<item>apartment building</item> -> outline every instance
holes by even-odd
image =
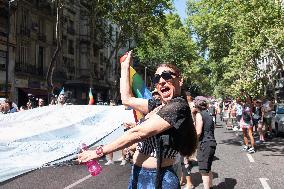
[[[8,96],[13,96],[13,92],[12,94],[11,89],[12,88],[14,84],[13,80],[14,76],[14,72],[12,70],[14,69],[15,63],[16,38],[16,34],[15,30],[16,26],[16,3],[14,2],[9,5],[7,0],[0,0],[0,97],[5,97],[6,95],[6,63],[7,59],[9,61],[8,70]],[[8,53],[8,48],[9,50],[9,56]],[[9,41],[8,39],[9,36]]]
[[[280,62],[275,55],[273,51],[269,50],[265,50],[261,55],[256,61],[258,68],[260,71],[258,74],[257,79],[265,79],[267,83],[262,89],[266,97],[267,96],[274,97],[279,100],[281,99],[284,100],[284,88],[283,90],[284,82],[284,75],[283,66]]]
[[[88,100],[88,92],[91,87],[96,102],[106,102],[112,99],[119,100],[119,83],[118,60],[129,47],[123,48],[118,52],[114,53],[114,44],[106,44],[98,35],[94,35],[97,31],[92,24],[90,1],[84,0],[77,1],[73,0],[66,0],[62,12],[60,37],[61,35],[61,49],[58,57],[57,57],[52,79],[54,87],[53,93],[57,95],[63,86],[75,104],[87,104]],[[56,9],[55,4],[50,1],[42,0],[15,0],[11,7],[10,15],[9,72],[9,97],[19,105],[25,105],[28,99],[28,94],[33,94],[36,98],[40,97],[48,100],[50,93],[47,89],[46,78],[47,70],[57,46],[56,35]],[[5,71],[7,48],[6,37],[8,25],[7,18],[7,1],[0,0],[0,64],[0,95],[4,97],[5,81]],[[115,43],[118,27],[104,20],[101,20],[111,39],[112,43]]]
[[[56,47],[54,35],[55,35],[55,24],[56,16],[52,4],[47,1],[41,0],[17,0],[16,23],[16,41],[17,43],[16,48],[15,67],[14,71],[15,75],[14,80],[14,88],[12,88],[13,98],[19,105],[25,105],[28,99],[27,95],[32,94],[37,98],[41,97],[47,100],[48,94],[46,82],[45,80],[48,66],[54,51]]]
[[[85,0],[77,1],[69,0],[69,1],[64,8],[63,13],[63,23],[62,44],[63,50],[62,54],[63,66],[67,70],[65,71],[67,78],[63,84],[66,90],[70,91],[73,97],[78,104],[87,104],[88,100],[88,92],[91,87],[96,102],[107,102],[111,99],[118,100],[118,84],[117,59],[112,52],[113,50],[111,45],[104,44],[104,41],[95,35],[96,29],[92,23],[95,20],[91,20],[92,15],[90,2]],[[100,20],[104,25],[112,34],[110,37],[115,37],[116,27],[106,21]]]

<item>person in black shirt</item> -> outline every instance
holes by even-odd
[[[92,159],[97,159],[105,155],[118,150],[123,149],[138,142],[136,150],[133,156],[133,165],[128,188],[153,188],[180,189],[179,180],[172,167],[175,162],[178,153],[185,155],[190,155],[195,151],[197,138],[191,115],[190,109],[186,100],[182,95],[181,87],[183,83],[181,74],[177,68],[170,64],[163,64],[158,66],[153,81],[155,87],[160,95],[162,104],[157,106],[157,103],[153,100],[142,99],[133,97],[130,85],[130,64],[132,61],[132,51],[127,54],[126,60],[121,65],[121,74],[120,85],[121,99],[123,104],[141,112],[146,115],[141,123],[125,132],[123,135],[111,143],[93,150],[88,150],[83,152],[78,155],[78,162],[86,162]],[[161,136],[168,137],[169,140],[161,140]],[[163,142],[162,148],[157,147]],[[162,185],[157,187],[157,183],[160,184]]]
[[[198,112],[196,115],[196,129],[198,137],[199,142],[199,146],[197,154],[197,158],[200,174],[201,172],[204,188],[204,189],[208,189],[212,187],[214,185],[212,184],[213,176],[211,170],[211,168],[216,148],[217,145],[214,134],[214,123],[213,119],[210,115],[207,110],[208,104],[205,98],[200,97],[195,99],[195,107],[197,108]]]
[[[264,141],[263,123],[263,113],[261,105],[262,105],[262,101],[260,100],[256,100],[255,104],[252,111],[253,125],[259,133],[259,139],[260,140],[256,141],[256,144],[263,143]]]

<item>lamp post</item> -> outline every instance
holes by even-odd
[[[6,55],[6,62],[5,69],[6,73],[5,90],[5,97],[8,98],[8,82],[9,76],[8,78],[9,74],[9,43],[10,27],[10,15],[11,3],[15,0],[9,0],[8,3],[8,13],[7,18],[8,16],[7,21],[7,33],[6,48],[7,48]]]
[[[145,66],[144,73],[144,81],[147,87],[147,66]]]

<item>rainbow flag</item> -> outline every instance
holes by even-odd
[[[138,98],[148,99],[152,99],[152,97],[151,93],[147,87],[146,86],[142,78],[136,71],[133,67],[130,67],[130,83],[132,91],[134,96]],[[133,110],[135,121],[137,122],[142,118],[145,116],[140,112],[135,110]],[[127,53],[120,58],[120,63],[121,63],[126,59],[127,55]]]
[[[92,93],[92,89],[90,87],[89,94],[89,104],[87,105],[93,105],[94,103],[94,98]]]

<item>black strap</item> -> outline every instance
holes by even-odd
[[[169,146],[170,144],[170,136],[168,135],[161,135],[163,136],[158,136],[156,137],[157,145],[156,154],[157,152],[157,170],[155,186],[156,189],[160,189],[162,188],[161,171],[162,161],[162,157],[163,147],[165,146]]]
[[[159,136],[155,139],[157,139],[157,147],[156,151],[157,155],[157,172],[156,176],[155,187],[156,189],[160,189],[162,188],[161,185],[161,171],[162,157],[162,153],[163,149],[162,140],[161,136]]]

